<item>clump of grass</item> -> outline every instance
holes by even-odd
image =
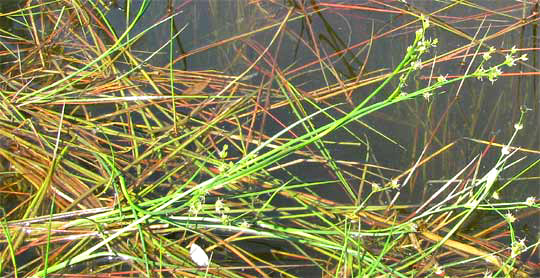
[[[258,48],[257,57],[239,75],[231,76],[212,71],[183,71],[176,69],[172,45],[184,29],[176,30],[174,16],[181,12],[171,6],[168,14],[139,33],[133,34],[151,3],[144,0],[132,16],[131,2],[126,2],[128,25],[120,35],[109,22],[103,2],[61,4],[53,1],[19,8],[5,15],[25,28],[32,40],[5,32],[14,46],[6,47],[8,62],[4,66],[0,130],[3,190],[7,192],[2,219],[2,275],[43,277],[63,273],[98,273],[158,276],[295,276],[298,270],[330,276],[373,277],[383,275],[406,277],[426,275],[484,275],[527,277],[534,269],[518,259],[525,252],[536,252],[539,243],[528,244],[516,236],[513,222],[538,206],[535,195],[521,201],[500,202],[492,197],[535,167],[540,159],[526,166],[501,187],[497,187],[501,173],[523,164],[513,140],[523,126],[525,110],[517,122],[513,138],[506,142],[493,166],[483,161],[494,144],[475,157],[421,205],[398,204],[398,196],[421,166],[448,150],[451,143],[428,155],[427,147],[409,170],[397,173],[380,166],[335,160],[329,146],[338,145],[327,137],[338,130],[358,137],[350,127],[367,116],[395,105],[440,97],[450,85],[476,78],[494,82],[502,73],[503,68],[528,59],[512,48],[500,63],[489,64],[497,49],[486,48],[483,39],[471,39],[477,47],[467,70],[462,76],[431,76],[427,86],[409,91],[407,85],[425,64],[433,50],[440,43],[426,35],[431,19],[418,14],[419,27],[397,67],[371,80],[377,86],[357,103],[347,111],[342,103],[330,104],[325,101],[363,84],[359,80],[305,93],[282,74],[273,80],[279,87],[270,89],[265,101],[260,92],[267,86],[247,84],[246,78],[278,43],[290,23],[310,15],[292,8],[277,22],[253,32],[257,34],[274,27],[274,33],[267,46]],[[293,174],[289,180],[276,178],[273,173],[287,170],[291,164],[316,162],[328,169],[333,178],[308,182]],[[135,53],[136,44],[144,34],[167,24],[170,38],[142,60]],[[293,116],[275,133],[265,133],[265,124],[255,124],[256,117],[276,117],[268,111],[285,108]],[[463,226],[481,211],[497,215],[500,225],[468,233]],[[320,193],[321,187],[342,191],[351,202],[334,200]],[[168,66],[147,66],[148,61],[168,49]],[[360,168],[360,177],[348,171],[347,166]],[[207,256],[199,260],[192,257],[203,250]],[[316,49],[321,67],[328,67]],[[505,245],[496,239],[504,236],[509,240]],[[516,210],[525,211],[519,216],[510,212]],[[385,182],[378,183],[368,177],[376,177]]]

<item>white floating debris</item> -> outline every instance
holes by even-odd
[[[205,267],[209,265],[209,258],[208,256],[202,248],[195,243],[192,243],[190,249],[190,255],[192,260],[200,267]]]

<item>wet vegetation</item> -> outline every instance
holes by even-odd
[[[539,234],[540,124],[538,1],[366,1],[344,4],[332,1],[101,1],[20,0],[0,3],[0,181],[1,197],[0,272],[3,277],[50,277],[76,275],[131,277],[531,277],[540,276]]]

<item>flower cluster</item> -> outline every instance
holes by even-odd
[[[522,253],[527,247],[525,244],[525,239],[520,239],[522,240],[512,242],[511,247],[511,255],[512,257],[516,257]]]
[[[517,61],[528,61],[527,54],[524,54],[518,57],[516,56],[517,50],[515,46],[513,46],[508,54],[505,55],[505,60],[501,64],[493,66],[487,69],[484,68],[483,65],[486,62],[491,59],[493,53],[496,51],[494,47],[490,47],[487,52],[482,55],[483,60],[479,67],[475,70],[474,74],[479,80],[483,80],[484,77],[487,77],[490,82],[495,82],[502,73],[501,66],[506,66],[511,67],[515,65]]]
[[[407,85],[406,82],[409,78],[409,75],[414,71],[421,69],[423,66],[421,56],[426,53],[432,48],[437,47],[438,43],[438,38],[430,39],[426,38],[425,34],[427,29],[430,25],[428,18],[421,16],[422,24],[422,28],[418,29],[415,33],[415,40],[413,44],[407,48],[407,52],[405,61],[409,65],[409,69],[402,74],[399,78],[399,83],[394,93],[399,91],[401,96],[406,96],[407,94],[400,91]]]
[[[230,208],[223,202],[223,199],[219,198],[218,198],[215,204],[215,212],[220,215],[221,221],[225,224],[229,222],[229,217],[228,213],[230,212]]]
[[[199,212],[203,210],[204,197],[202,198],[198,198],[192,203],[191,204],[189,209],[189,213],[192,215],[197,216]]]

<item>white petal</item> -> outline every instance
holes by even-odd
[[[201,247],[194,243],[192,243],[190,250],[190,254],[191,258],[197,265],[201,267],[205,267],[209,265],[209,258],[205,252]]]

